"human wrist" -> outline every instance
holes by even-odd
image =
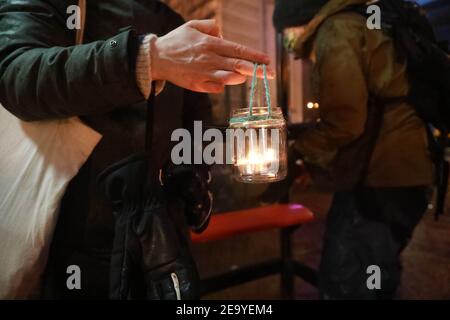
[[[159,94],[163,89],[165,85],[164,77],[158,78],[154,78],[153,66],[160,64],[158,63],[155,64],[152,60],[151,54],[152,50],[152,45],[157,38],[155,34],[148,34],[139,37],[138,39],[140,43],[137,55],[136,64],[135,66],[136,70],[136,81],[139,88],[142,94],[147,100],[150,95],[151,91],[151,86],[152,82],[156,82],[155,86],[156,94]]]
[[[161,59],[160,55],[161,51],[161,38],[159,38],[155,36],[155,38],[150,41],[150,50],[149,50],[151,66],[150,74],[151,78],[155,81],[160,80],[165,80],[165,79],[162,73],[161,66]]]

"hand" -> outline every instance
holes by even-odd
[[[166,35],[158,38],[151,49],[152,75],[152,80],[167,80],[179,86],[193,91],[202,92],[218,93],[223,91],[225,85],[231,85],[240,84],[246,81],[246,76],[253,75],[253,63],[269,64],[270,60],[267,55],[230,41],[223,40],[219,28],[214,20],[194,20],[184,24]],[[269,78],[274,78],[274,72],[269,68],[267,74]],[[262,78],[262,71],[259,67],[258,76]]]

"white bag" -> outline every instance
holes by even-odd
[[[100,134],[81,122],[77,117],[60,120],[25,122],[17,118],[0,105],[0,299],[22,299],[31,297],[39,288],[40,281],[46,264],[49,247],[58,215],[59,204],[69,182],[85,162],[101,138]],[[83,37],[77,35],[77,40]]]

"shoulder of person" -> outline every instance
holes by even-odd
[[[335,50],[340,52],[343,55],[345,51],[344,48],[353,49],[363,48],[363,45],[367,27],[365,18],[360,14],[352,12],[341,12],[327,18],[320,26],[317,31],[315,37],[315,51],[318,56],[319,57],[326,54],[328,56],[327,52]]]
[[[325,36],[353,38],[358,35],[363,33],[367,27],[367,21],[365,17],[358,13],[349,11],[337,13],[327,18],[320,26],[317,31],[317,37],[325,35]]]

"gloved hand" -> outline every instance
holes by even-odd
[[[207,228],[211,216],[213,201],[213,197],[210,188],[211,180],[211,175],[208,167],[204,165],[168,165],[162,173],[161,181],[168,197],[177,197],[183,199],[185,206],[185,213],[188,224],[195,233],[200,233]]]

